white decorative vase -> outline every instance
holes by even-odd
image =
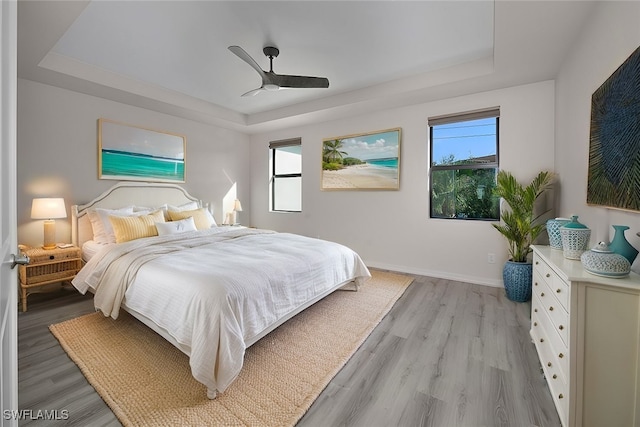
[[[601,242],[589,251],[584,252],[581,256],[581,261],[585,270],[590,273],[595,275],[613,278],[620,278],[628,276],[630,272],[631,265],[627,258],[619,254],[613,252],[606,243]]]
[[[564,257],[569,259],[580,260],[581,255],[588,249],[591,231],[588,227],[578,221],[578,216],[574,214],[570,222],[559,228],[562,239],[562,244]]]

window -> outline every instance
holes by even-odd
[[[295,212],[301,212],[302,208],[301,204],[302,188],[302,150],[300,137],[286,140],[274,141],[270,143],[271,170],[270,194],[271,204],[270,208],[272,211]]]
[[[493,194],[498,170],[498,150],[499,108],[452,115],[429,118],[430,158],[431,162],[429,183],[430,195],[430,218],[499,220],[499,198]]]

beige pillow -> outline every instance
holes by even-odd
[[[159,210],[147,215],[133,216],[128,216],[124,217],[120,216],[109,216],[110,221],[115,235],[116,242],[120,243],[141,238],[148,237],[157,236],[158,234],[155,224],[159,222],[164,222],[164,214],[162,210]]]
[[[173,211],[169,210],[169,216],[172,221],[181,220],[189,217],[193,217],[194,222],[196,226],[197,230],[203,230],[208,229],[215,225],[215,222],[208,211],[204,207],[199,209],[182,211]]]

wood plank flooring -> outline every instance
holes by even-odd
[[[414,275],[414,282],[352,358],[331,382],[300,421],[299,426],[561,426],[528,333],[530,305],[510,302],[500,289]],[[120,426],[118,420],[94,390],[47,329],[49,325],[93,311],[92,299],[67,288],[53,293],[29,296],[29,312],[19,314],[19,408],[25,410],[68,410],[69,419],[57,421],[21,421],[19,425]]]

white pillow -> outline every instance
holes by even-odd
[[[176,234],[191,231],[197,231],[193,217],[189,217],[184,219],[176,221],[164,222],[165,223],[159,222],[155,224],[157,229],[158,235],[161,236],[169,234]]]
[[[205,209],[206,215],[209,220],[210,224],[211,224],[210,227],[217,227],[217,223],[216,223],[215,219],[211,213],[208,209]]]
[[[197,201],[193,201],[178,206],[170,205],[166,205],[168,210],[171,211],[181,211],[198,209],[199,208],[198,203]]]
[[[115,236],[109,218],[110,215],[116,215],[125,216],[133,213],[133,206],[116,209],[111,209],[97,208],[88,210],[88,215],[93,231],[93,240],[101,244],[116,243]]]
[[[161,209],[164,211],[168,210],[167,209],[167,204],[165,204],[160,206],[154,207],[153,207],[133,206],[133,211],[136,212],[153,212],[159,209]]]

